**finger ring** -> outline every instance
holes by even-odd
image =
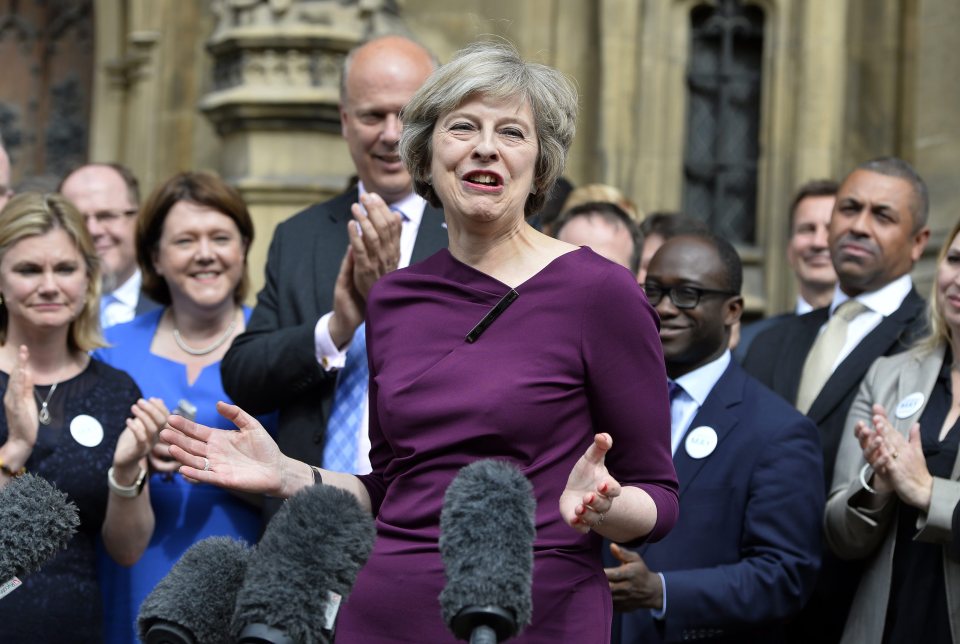
[[[203,471],[210,471],[210,464],[209,460],[205,457],[203,458],[204,464]]]
[[[897,459],[899,454],[898,451],[896,451],[891,455],[893,457],[891,458],[895,460]]]

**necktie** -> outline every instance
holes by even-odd
[[[824,329],[813,344],[804,364],[796,404],[797,409],[803,413],[807,413],[833,372],[833,366],[846,341],[847,332],[850,322],[868,308],[858,301],[851,299],[840,305],[833,314]]]
[[[683,409],[677,402],[685,392],[682,386],[672,380],[668,380],[668,391],[670,404],[671,422],[671,449],[674,454],[682,436],[679,434],[684,430],[683,415]]]
[[[355,332],[351,345],[347,352],[344,367],[338,375],[332,410],[328,422],[324,450],[323,463],[324,469],[348,473],[355,473],[359,440],[359,432],[365,408],[368,384],[368,370],[365,340],[365,324],[361,324]]]

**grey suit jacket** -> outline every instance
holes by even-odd
[[[834,552],[845,559],[865,559],[867,564],[845,627],[842,643],[881,642],[889,594],[896,536],[897,516],[900,502],[895,496],[879,510],[869,511],[861,506],[863,495],[871,494],[861,486],[859,474],[865,462],[853,429],[858,420],[870,420],[872,403],[884,404],[892,425],[905,436],[920,417],[942,366],[943,346],[932,352],[922,352],[916,349],[895,356],[879,358],[871,367],[863,381],[849,414],[840,446],[825,516],[825,530],[827,541]],[[930,511],[918,521],[916,539],[944,545],[943,561],[951,630],[953,642],[960,642],[960,562],[950,551],[953,514],[960,500],[960,455],[949,479],[934,478]],[[899,402],[916,391],[924,395],[924,404],[911,416],[901,419],[896,416],[895,410]]]

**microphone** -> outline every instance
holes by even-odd
[[[474,343],[480,336],[519,296],[516,290],[510,289],[498,302],[477,324],[467,335],[464,340],[468,343]]]
[[[234,636],[241,644],[309,642],[332,642],[335,619],[342,599],[348,595],[373,546],[375,535],[374,523],[369,511],[363,509],[352,494],[337,488],[320,484],[304,489],[287,500],[268,525],[250,562],[246,576],[237,598],[232,628]]]
[[[461,469],[446,491],[440,518],[440,552],[448,580],[439,597],[444,620],[456,638],[476,644],[501,642],[517,634],[530,623],[532,610],[531,591],[536,504],[531,483],[516,467],[501,461],[479,460]]]
[[[252,550],[245,543],[226,537],[209,537],[192,545],[140,605],[137,622],[140,639],[147,644],[213,644],[230,642],[230,624],[238,591],[242,584]]]
[[[74,503],[68,500],[67,495],[43,478],[32,474],[24,474],[12,479],[0,492],[0,599],[21,585],[20,577],[33,572],[67,545],[79,525],[78,509]]]

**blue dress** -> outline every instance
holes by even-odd
[[[227,491],[210,485],[188,483],[177,473],[153,473],[150,477],[150,498],[156,521],[154,533],[144,554],[136,564],[128,568],[116,564],[101,548],[98,562],[104,606],[104,642],[137,642],[136,619],[140,604],[192,544],[209,536],[229,536],[253,543],[258,540],[262,527],[261,511]],[[111,347],[98,350],[94,356],[130,374],[142,390],[144,397],[160,397],[171,411],[182,398],[197,406],[196,421],[209,426],[228,430],[236,428],[216,412],[215,405],[218,400],[230,401],[223,389],[218,363],[206,366],[192,385],[187,382],[187,370],[184,365],[151,353],[150,348],[164,309],[158,309],[137,317],[133,321],[106,329],[105,336]],[[276,416],[272,415],[258,418],[272,434],[276,424]],[[244,307],[245,320],[249,319],[250,309]]]

